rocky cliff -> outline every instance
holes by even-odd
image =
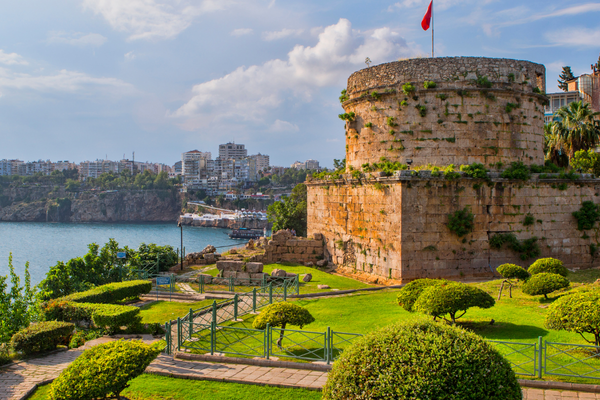
[[[55,222],[167,222],[176,221],[180,214],[181,201],[177,192],[168,190],[130,190],[110,192],[66,192],[63,187],[36,187],[3,189],[0,205],[0,221]]]

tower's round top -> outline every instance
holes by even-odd
[[[510,80],[518,82],[527,82],[545,92],[545,69],[544,65],[522,60],[478,57],[442,57],[440,58],[416,58],[387,63],[374,66],[355,72],[349,77],[347,90],[349,94],[371,89],[376,87],[400,85],[407,82],[421,82],[426,81],[445,82],[472,80],[484,76],[491,82],[509,82]]]

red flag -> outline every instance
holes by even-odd
[[[426,13],[421,23],[422,28],[426,31],[430,28],[430,24],[432,15],[432,6],[433,0],[430,3]]]

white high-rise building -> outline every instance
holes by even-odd
[[[202,174],[201,172],[202,170],[206,171],[207,167],[207,161],[211,159],[211,152],[202,152],[197,150],[193,150],[188,152],[182,153],[182,174],[186,183],[191,183],[196,182],[200,179]]]
[[[228,143],[219,145],[219,158],[223,160],[229,159],[240,160],[247,157],[247,149],[245,149],[245,145],[232,143]]]

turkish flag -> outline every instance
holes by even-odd
[[[430,28],[430,24],[432,15],[432,6],[433,0],[430,3],[426,13],[421,23],[422,28],[426,31]]]

